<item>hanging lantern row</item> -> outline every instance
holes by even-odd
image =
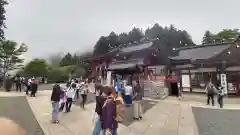
[[[240,46],[239,44],[236,44],[236,48],[239,48]],[[230,55],[231,53],[231,51],[228,51],[227,54]]]
[[[161,50],[158,48],[156,48],[155,52],[152,53],[152,57],[153,55],[154,57],[158,55],[156,54]]]

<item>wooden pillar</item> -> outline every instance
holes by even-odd
[[[182,97],[183,90],[182,79],[182,75],[181,71],[178,71],[179,81],[180,85],[179,90],[179,96]]]
[[[192,81],[191,72],[189,68],[188,67],[188,71],[190,83],[190,92],[192,92]]]
[[[148,70],[146,66],[144,68],[144,79],[147,79],[148,77]]]
[[[95,75],[96,75],[96,63],[93,59],[91,63],[92,63],[92,74]]]

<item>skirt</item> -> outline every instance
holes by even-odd
[[[132,104],[132,96],[130,95],[125,95],[125,104],[130,105]]]

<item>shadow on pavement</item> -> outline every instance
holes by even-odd
[[[196,122],[198,127],[199,135],[238,135],[240,131],[239,125],[240,123],[240,110],[230,110],[214,109],[197,107],[193,107],[192,109],[195,117]]]
[[[132,106],[130,107],[125,107],[124,110],[123,117],[123,121],[120,123],[126,126],[128,126],[132,124],[134,122],[133,117],[133,110]],[[143,102],[141,102],[143,106],[143,113],[145,113],[157,104],[157,101],[143,100],[141,101]],[[144,119],[144,116],[143,117]]]
[[[14,121],[19,124],[27,131],[28,135],[44,135],[44,133],[41,128],[34,115],[28,103],[26,98],[24,96],[21,96],[17,97],[0,97],[0,117],[6,117],[13,120]]]

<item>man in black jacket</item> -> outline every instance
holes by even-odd
[[[53,86],[53,89],[51,97],[52,105],[52,123],[57,123],[59,122],[58,118],[59,110],[59,102],[62,94],[64,94],[64,92],[63,92],[58,84],[57,84]]]

